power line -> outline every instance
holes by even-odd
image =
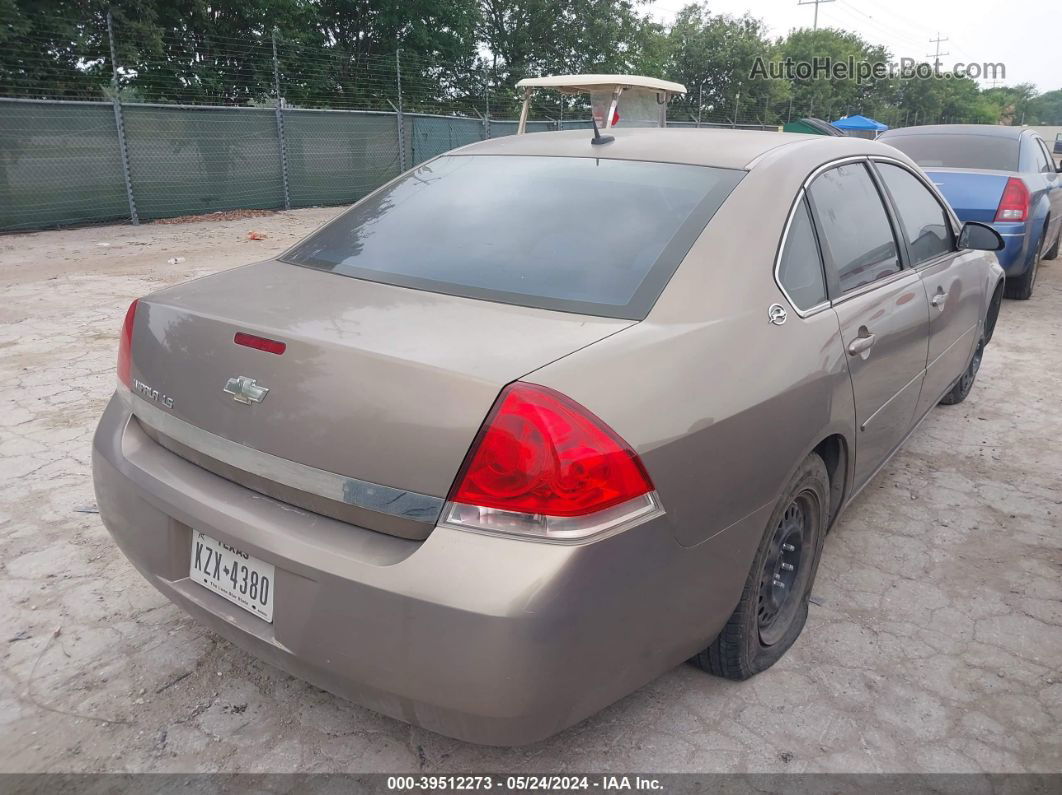
[[[865,14],[854,7],[847,4],[837,6],[837,12],[843,11],[846,16],[838,22],[847,29],[866,31],[868,39],[872,39],[884,36],[885,42],[890,45],[894,43],[911,48],[921,47],[920,39],[916,39],[909,34],[898,33],[885,27],[877,20]],[[859,19],[855,14],[861,15],[865,19]]]
[[[842,0],[837,10],[842,10],[846,13],[852,15],[853,20],[857,14],[865,20],[864,25],[868,24],[873,27],[877,35],[885,35],[888,39],[901,42],[907,46],[921,46],[921,38],[922,32],[912,30],[912,26],[895,23],[886,20],[880,16],[867,13],[846,0]]]
[[[798,0],[798,6],[805,5],[815,5],[814,13],[813,30],[817,28],[819,5],[823,3],[835,2],[835,0]]]

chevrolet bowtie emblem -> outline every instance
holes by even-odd
[[[269,389],[265,387],[257,385],[255,379],[244,376],[229,378],[223,391],[228,394],[232,395],[235,401],[247,405],[251,403],[260,403],[268,393]]]

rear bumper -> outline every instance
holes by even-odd
[[[1025,223],[995,223],[991,224],[1002,237],[1006,247],[997,253],[998,260],[1008,276],[1018,276],[1024,274],[1031,262],[1034,241]]]
[[[578,546],[551,545],[438,529],[422,542],[392,537],[293,508],[207,472],[162,448],[146,436],[120,396],[109,403],[94,438],[93,471],[101,518],[125,555],[157,589],[199,620],[246,651],[316,685],[383,713],[465,741],[496,745],[518,745],[542,739],[599,710],[702,649],[722,627],[736,603],[770,508],[766,506],[695,548],[677,545],[666,515],[602,541]],[[274,622],[269,625],[188,579],[192,527],[276,565]]]

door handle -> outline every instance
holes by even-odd
[[[848,353],[853,356],[864,356],[864,359],[876,342],[876,335],[868,332],[865,328],[860,329],[860,333],[848,346]]]
[[[937,292],[933,297],[930,302],[932,306],[942,311],[948,295],[939,287]]]

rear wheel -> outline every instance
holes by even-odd
[[[1057,258],[1062,240],[1062,224],[1060,224],[1059,232],[1056,236],[1054,244],[1049,251],[1046,252],[1043,256],[1043,260],[1054,260]]]
[[[827,525],[830,486],[826,466],[818,455],[812,454],[802,463],[775,509],[760,544],[737,607],[720,634],[711,645],[693,658],[694,663],[712,674],[736,680],[746,679],[769,667],[782,657],[799,635],[807,619],[808,601],[818,565]]]
[[[940,400],[940,404],[949,405],[958,404],[965,400],[971,390],[982,361],[985,342],[981,339],[967,368],[951,390]]]
[[[1007,298],[1019,300],[1028,300],[1032,295],[1040,261],[1043,257],[1047,231],[1045,226],[1044,233],[1041,238],[1037,251],[1029,267],[1024,274],[1013,279],[1008,278],[1005,283],[1005,289],[1004,293]]]

